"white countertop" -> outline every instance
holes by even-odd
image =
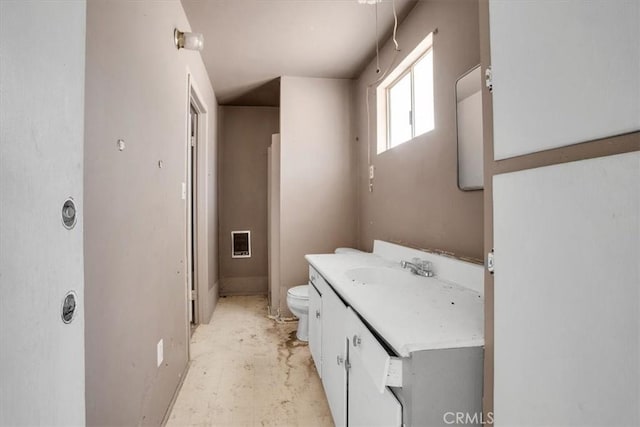
[[[307,261],[330,283],[333,288],[376,332],[399,356],[408,357],[412,352],[424,350],[484,346],[484,298],[480,293],[451,282],[447,282],[437,277],[427,278],[414,275],[407,270],[402,270],[398,263],[386,260],[377,255],[368,253],[306,255]],[[349,270],[363,267],[378,267],[395,269],[407,274],[406,279],[395,283],[365,283],[354,280],[346,275]]]

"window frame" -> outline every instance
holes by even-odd
[[[413,74],[413,65],[412,65],[396,78],[390,85],[385,88],[386,98],[386,131],[387,129],[386,138],[386,142],[387,150],[410,140],[414,138],[414,128],[413,124],[414,118],[414,97]],[[392,145],[391,136],[392,129],[391,124],[391,90],[402,80],[407,76],[408,73],[410,75],[410,79],[411,111],[410,119],[411,131],[411,135],[409,139],[401,142],[396,145]]]
[[[377,155],[390,149],[412,140],[417,136],[415,133],[416,124],[415,117],[415,95],[414,70],[415,66],[429,54],[435,55],[433,43],[433,32],[427,35],[389,74],[376,88],[377,117]],[[396,145],[391,145],[391,131],[390,92],[393,87],[408,74],[410,72],[411,100],[411,138]],[[432,100],[434,103],[434,123],[431,129],[421,134],[427,133],[435,129],[435,86]],[[434,66],[432,61],[432,84],[434,77],[433,72]]]
[[[420,134],[416,135],[416,122],[415,99],[415,67],[421,60],[425,59],[427,55],[433,51],[432,47],[430,47],[425,51],[414,61],[395,79],[387,86],[385,87],[386,97],[386,122],[387,120],[386,129],[387,129],[386,142],[387,150],[407,142],[424,133],[429,132],[435,128],[435,123],[433,128]],[[410,90],[411,96],[410,109],[410,117],[411,135],[410,139],[401,142],[395,145],[392,145],[391,134],[391,99],[390,101],[391,91],[407,74],[410,74]],[[433,74],[433,65],[432,67],[432,76]]]

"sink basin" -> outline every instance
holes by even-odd
[[[348,279],[355,282],[366,284],[371,284],[378,285],[383,284],[392,285],[401,282],[405,282],[414,280],[418,277],[407,271],[386,267],[362,267],[349,270],[345,273]]]

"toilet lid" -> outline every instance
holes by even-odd
[[[301,286],[296,286],[289,289],[287,293],[291,296],[294,297],[302,299],[308,299],[309,297],[309,285],[299,285]]]

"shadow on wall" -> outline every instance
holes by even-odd
[[[241,106],[264,107],[280,107],[280,77],[261,84],[250,90],[244,94],[232,99],[224,104],[226,106]]]

